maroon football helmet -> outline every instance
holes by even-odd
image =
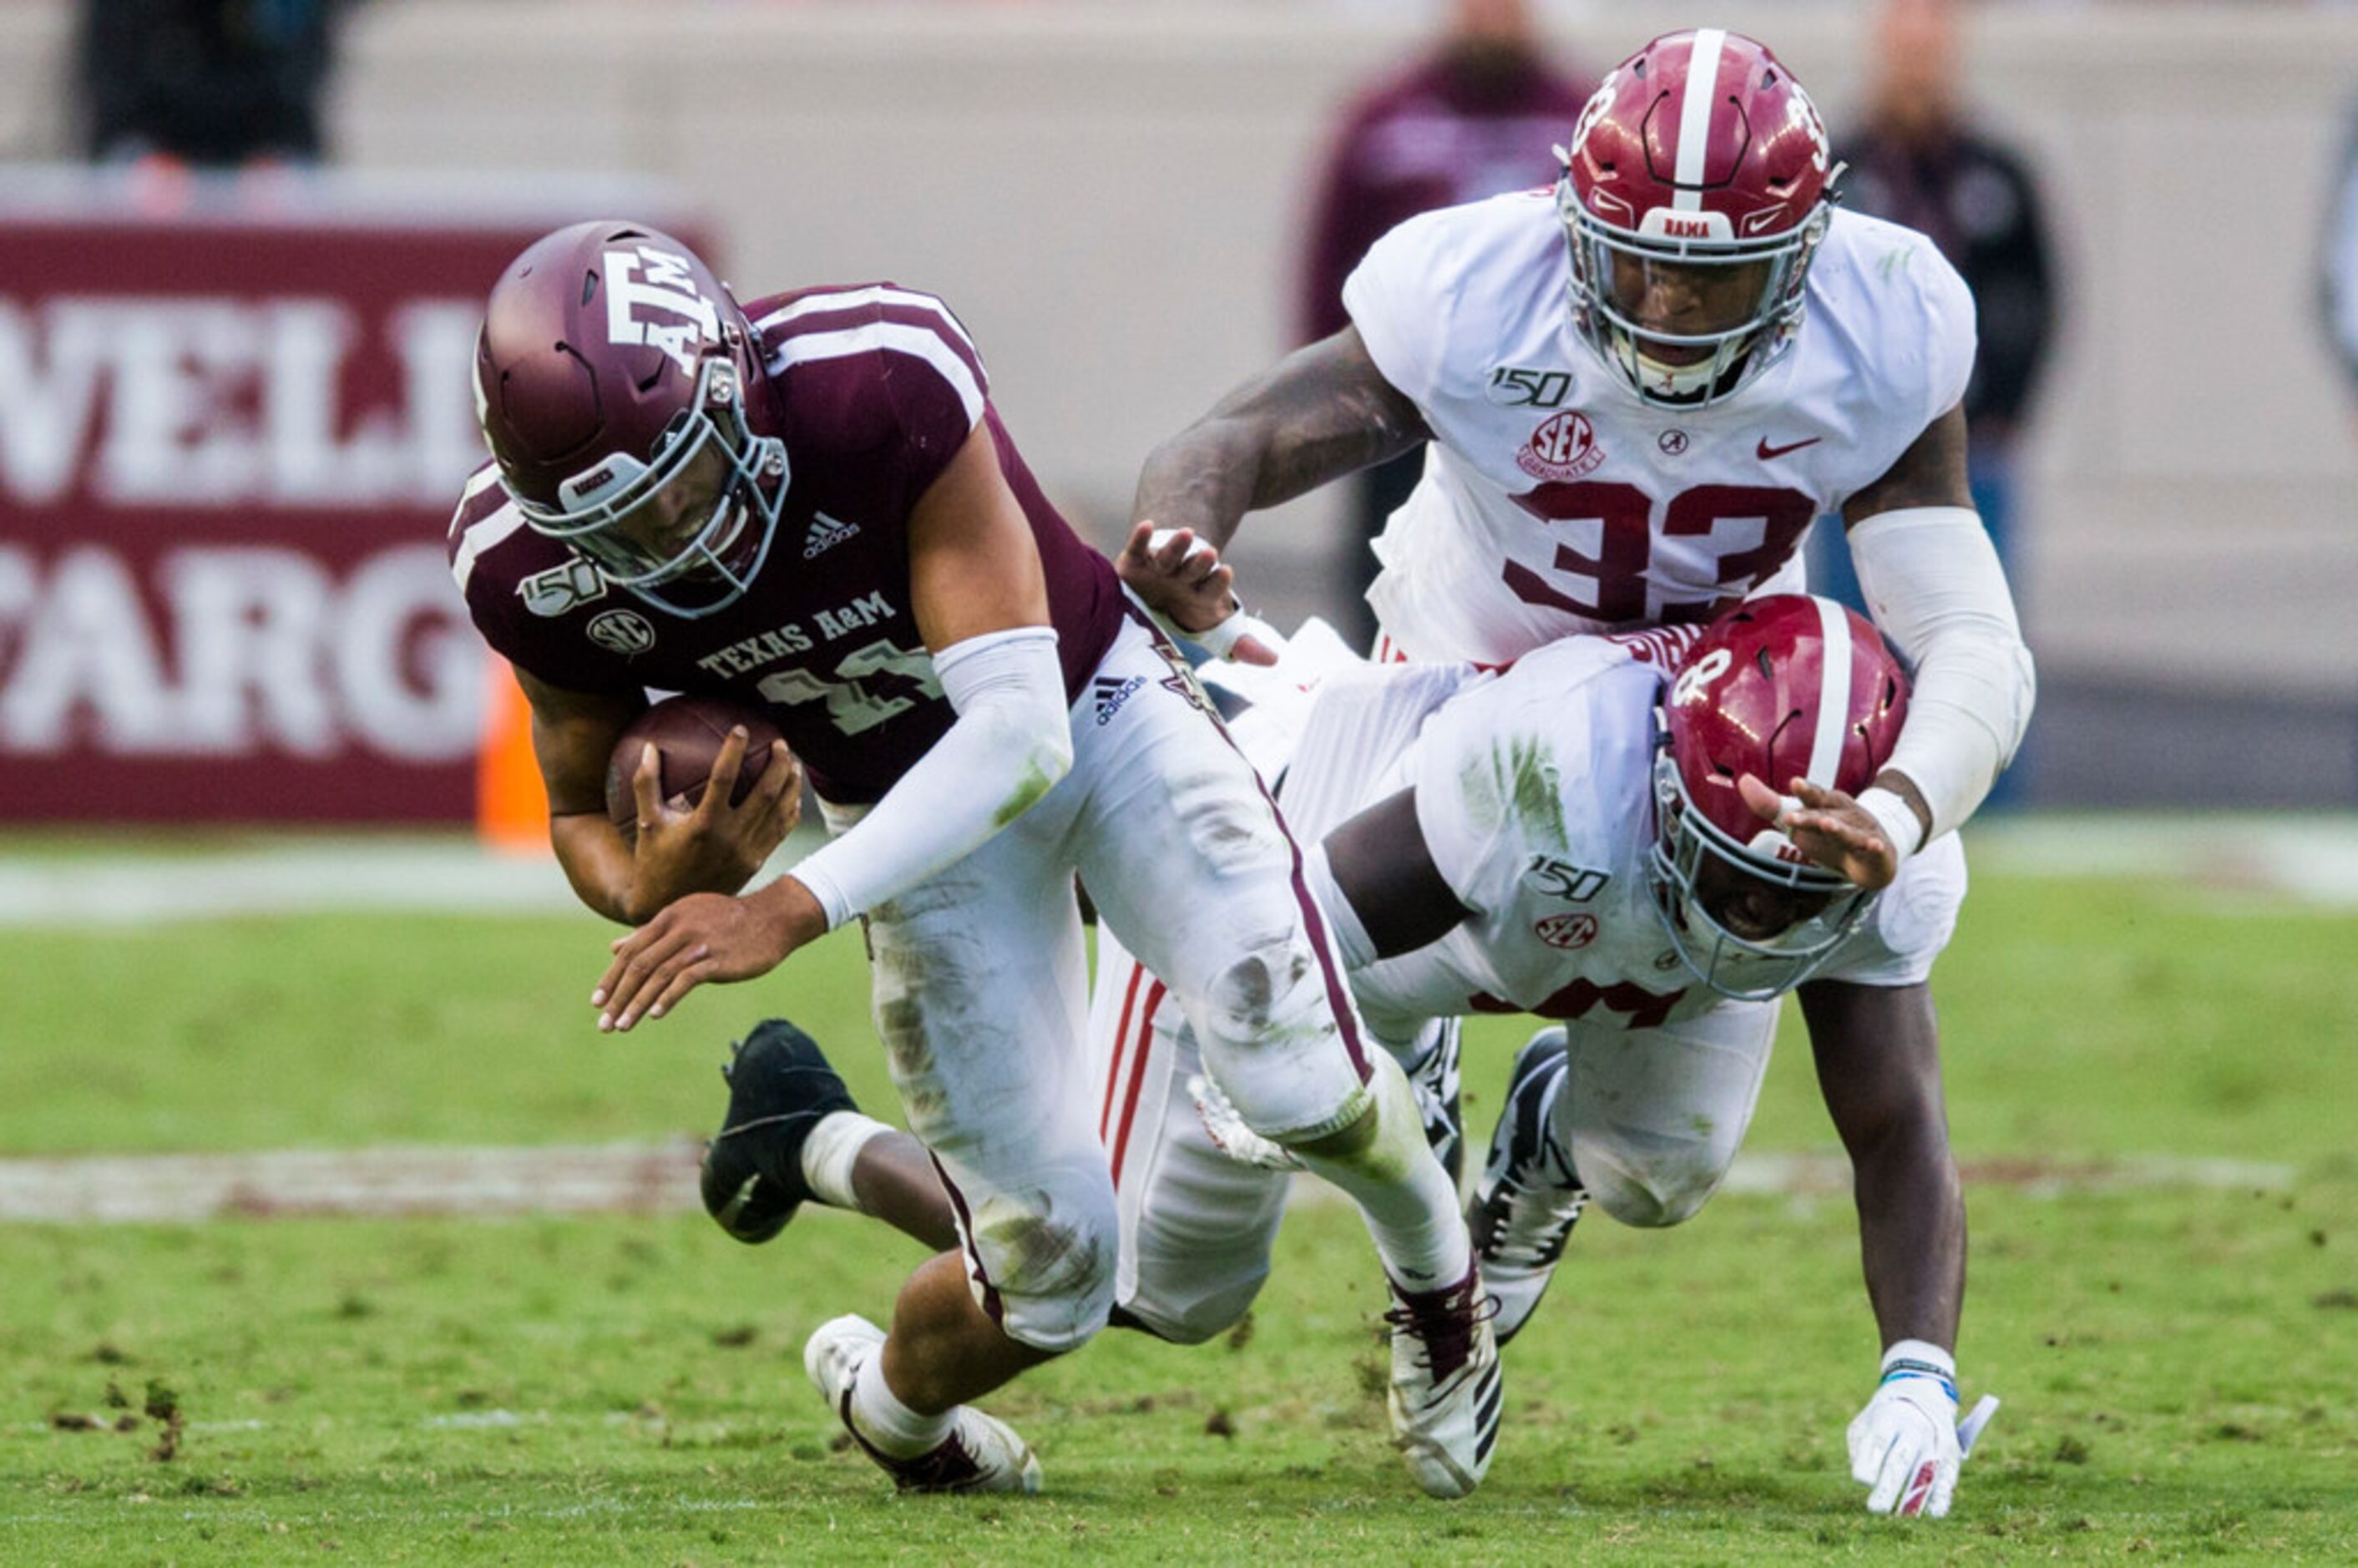
[[[1807,979],[1833,951],[1874,895],[1803,854],[1782,831],[1762,821],[1742,799],[1737,781],[1747,773],[1781,793],[1796,776],[1855,796],[1882,771],[1904,720],[1909,689],[1905,674],[1869,622],[1831,600],[1786,593],[1745,601],[1718,619],[1684,655],[1663,706],[1655,769],[1658,833],[1648,872],[1677,951],[1706,986],[1745,1000],[1776,995]]]
[[[752,336],[737,305],[709,268],[682,243],[645,225],[601,220],[562,228],[529,246],[500,277],[489,298],[476,358],[477,412],[505,484],[532,528],[566,543],[613,583],[667,613],[692,618],[710,614],[740,598],[763,563],[776,528],[788,477],[784,443],[755,435],[745,413]]]
[[[1643,402],[1679,407],[1697,407],[1729,395],[1776,359],[1801,317],[1807,267],[1830,220],[1833,166],[1822,121],[1808,94],[1764,46],[1722,28],[1666,34],[1645,46],[1605,78],[1574,126],[1556,198],[1572,252],[1570,292],[1576,325]]]

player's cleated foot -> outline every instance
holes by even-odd
[[[1406,1071],[1423,1123],[1427,1142],[1456,1187],[1462,1181],[1465,1149],[1461,1092],[1462,1027],[1458,1020],[1443,1020],[1433,1032],[1424,1051]]]
[[[1586,1198],[1569,1158],[1553,1135],[1553,1113],[1570,1073],[1563,1031],[1550,1027],[1534,1035],[1517,1054],[1485,1170],[1466,1216],[1485,1285],[1498,1304],[1495,1334],[1500,1346],[1509,1343],[1532,1314],[1554,1271]]]
[[[801,1203],[813,1197],[802,1167],[803,1148],[811,1130],[830,1113],[857,1110],[850,1095],[813,1039],[786,1020],[770,1020],[757,1026],[741,1044],[732,1046],[732,1060],[721,1068],[731,1093],[721,1128],[706,1150],[699,1173],[705,1208],[729,1235],[749,1244],[767,1242],[782,1230]]]
[[[928,1453],[910,1458],[890,1456],[873,1446],[852,1422],[851,1404],[855,1381],[867,1358],[882,1350],[885,1333],[865,1318],[849,1314],[823,1325],[806,1343],[805,1370],[863,1451],[892,1477],[899,1490],[913,1492],[1038,1492],[1042,1481],[1039,1462],[1020,1437],[1005,1423],[968,1406],[956,1407],[951,1434]]]
[[[1470,1264],[1466,1275],[1455,1285],[1426,1292],[1409,1292],[1392,1283],[1393,1307],[1383,1315],[1390,1326],[1391,1376],[1388,1402],[1394,1440],[1418,1485],[1430,1496],[1452,1499],[1472,1493],[1487,1472],[1495,1448],[1503,1405],[1501,1374],[1491,1321],[1497,1307],[1485,1292],[1477,1268]]]

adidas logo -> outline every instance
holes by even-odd
[[[820,513],[815,514],[802,554],[806,560],[814,558],[837,546],[857,535],[860,531],[859,524],[838,520]]]
[[[1133,694],[1146,684],[1146,676],[1134,676],[1125,680],[1109,676],[1098,676],[1093,683],[1095,722],[1099,727],[1106,725],[1117,715]]]

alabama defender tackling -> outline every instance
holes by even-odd
[[[1344,288],[1353,325],[1249,380],[1148,460],[1120,568],[1127,581],[1172,622],[1254,660],[1266,652],[1217,630],[1237,606],[1218,556],[1246,514],[1429,440],[1425,476],[1376,546],[1384,569],[1370,591],[1386,656],[1508,661],[1568,633],[1702,621],[1747,595],[1795,585],[1800,537],[1815,515],[1839,513],[1875,622],[1915,675],[1915,699],[1887,760],[1863,789],[1836,791],[1790,779],[1752,779],[1745,791],[1810,856],[1875,889],[1970,816],[2017,746],[2035,698],[2032,665],[1996,556],[1970,505],[1961,399],[1974,351],[1972,303],[1962,282],[1923,235],[1835,207],[1836,160],[1810,98],[1767,48],[1721,28],[1657,38],[1609,74],[1571,131],[1557,187],[1420,216],[1380,241]],[[1922,1150],[1898,1213],[1861,1217],[1869,1249],[1915,1225],[1937,1238],[1920,1268],[1962,1282],[1963,1215],[1945,1144]],[[1923,988],[1860,989],[1828,979],[1801,988],[1805,1013],[1866,1036],[1920,1041],[1936,1096],[1935,1022]],[[1945,1367],[1953,1349],[1954,1303],[1887,1338],[1887,1363]],[[1877,1484],[1875,1507],[1900,1501]]]
[[[1711,629],[1560,639],[1503,672],[1476,665],[1320,665],[1298,641],[1274,671],[1221,670],[1217,678],[1256,701],[1233,728],[1314,849],[1305,869],[1344,949],[1355,995],[1377,1040],[1403,1059],[1427,1059],[1467,1011],[1533,1011],[1553,1021],[1519,1055],[1473,1217],[1502,1344],[1529,1326],[1585,1202],[1633,1227],[1677,1226],[1700,1210],[1726,1171],[1752,1116],[1784,991],[1807,982],[1865,993],[1920,987],[1952,926],[1964,880],[1956,840],[1940,840],[1878,894],[1812,863],[1741,797],[1739,778],[1791,771],[1834,788],[1859,788],[1883,762],[1906,709],[1906,681],[1871,628],[1827,600],[1778,595],[1742,603]],[[1239,1320],[1267,1276],[1292,1162],[1241,1125],[1165,987],[1101,932],[1101,977],[1091,1017],[1093,1093],[1122,1214],[1118,1312],[1168,1339],[1201,1343]],[[925,1238],[948,1226],[946,1206],[910,1203],[925,1167],[914,1141],[858,1117],[809,1040],[776,1024],[740,1058],[741,1087],[707,1169],[767,1168]],[[1812,1009],[1812,1043],[1831,1117],[1855,1157],[1863,1217],[1902,1212],[1948,1167],[1930,1038],[1870,1035]],[[1911,1513],[1944,1509],[1963,1453],[1946,1384],[1897,1378],[1853,1430],[1854,1453],[1879,1506]],[[1876,1317],[1912,1363],[1941,1353],[1908,1345],[1915,1327],[1952,1335],[1962,1233],[1877,1234],[1865,1252]],[[776,1227],[716,1209],[722,1225],[745,1240],[767,1240]],[[1667,1331],[1649,1350],[1677,1354]]]

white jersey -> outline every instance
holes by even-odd
[[[1375,546],[1384,568],[1368,596],[1394,646],[1413,659],[1504,662],[1569,633],[1707,620],[1738,597],[1801,589],[1798,544],[1811,523],[1886,473],[1929,424],[1961,399],[1975,353],[1973,302],[1963,281],[1920,232],[1837,210],[1808,274],[1806,314],[1779,358],[1729,399],[1690,412],[1645,406],[1574,329],[1568,302],[1569,253],[1550,192],[1507,195],[1411,219],[1379,240],[1345,285],[1344,301],[1379,372],[1417,406],[1433,435],[1422,481]]]
[[[1402,1039],[1427,1020],[1472,1012],[1517,1012],[1646,1030],[1727,1004],[1696,980],[1676,954],[1647,882],[1646,859],[1655,838],[1651,777],[1657,702],[1690,633],[1660,633],[1569,639],[1546,645],[1502,672],[1466,665],[1369,666],[1319,681],[1283,773],[1280,803],[1302,841],[1320,839],[1347,818],[1405,788],[1415,788],[1418,823],[1436,869],[1471,914],[1439,942],[1353,972],[1351,986],[1368,1024],[1383,1038]],[[1819,976],[1878,986],[1922,980],[1951,932],[1965,889],[1962,849],[1952,834],[1909,860]]]

